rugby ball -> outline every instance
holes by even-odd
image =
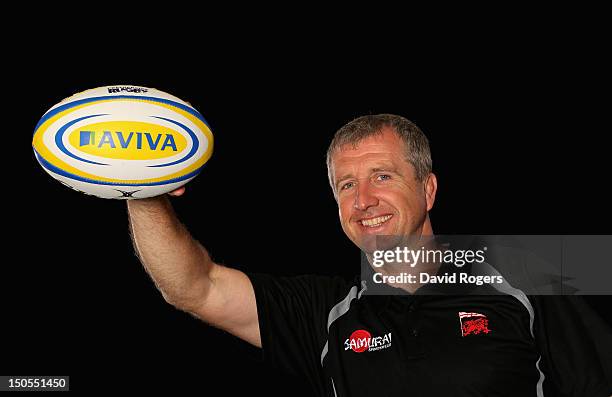
[[[210,127],[201,114],[188,103],[167,93],[152,88],[119,85],[101,87],[81,92],[65,99],[48,110],[36,125],[32,143],[35,157],[46,172],[63,184],[75,190],[102,198],[123,199],[134,199],[152,197],[175,190],[193,179],[212,155],[213,137]]]

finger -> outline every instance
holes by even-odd
[[[178,197],[184,194],[185,192],[185,187],[181,187],[177,189],[168,193],[169,195],[174,197]]]

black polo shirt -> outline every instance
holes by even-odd
[[[306,276],[288,278],[250,274],[255,291],[264,359],[283,370],[305,377],[319,396],[564,396],[611,396],[612,390],[605,377],[602,359],[590,335],[594,313],[576,297],[560,296],[526,296],[515,290],[508,290],[496,295],[430,295],[424,286],[414,294],[378,296],[367,294],[367,283],[358,281],[348,282],[341,278]]]

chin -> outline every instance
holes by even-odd
[[[361,237],[358,242],[353,242],[364,252],[370,254],[378,250],[390,250],[394,249],[401,244],[404,236],[398,235],[388,235],[366,235]]]

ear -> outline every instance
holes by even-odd
[[[424,186],[427,209],[427,211],[430,211],[434,204],[437,190],[437,180],[436,176],[431,172],[426,179]]]

